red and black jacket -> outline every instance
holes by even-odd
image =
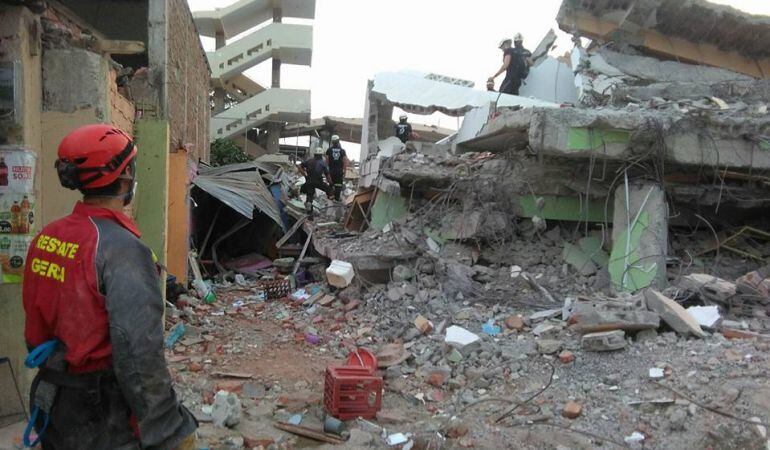
[[[71,214],[46,226],[34,239],[27,256],[23,288],[23,301],[26,314],[25,337],[28,344],[33,347],[55,338],[66,346],[65,357],[70,373],[87,373],[112,368],[125,399],[137,421],[142,448],[151,449],[171,448],[196,429],[195,418],[176,400],[163,351],[163,304],[158,274],[151,250],[139,240],[140,234],[135,224],[127,217],[119,212],[78,203]]]

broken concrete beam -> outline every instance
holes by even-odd
[[[592,333],[584,335],[581,340],[581,347],[585,350],[598,352],[619,350],[625,348],[626,345],[625,334],[622,330],[613,330],[604,332]]]
[[[530,60],[533,66],[538,64],[548,53],[553,46],[557,38],[557,36],[554,30],[550,29],[544,38],[540,42],[532,53]]]
[[[569,321],[575,330],[581,333],[591,333],[603,331],[622,330],[629,332],[634,332],[651,329],[657,329],[660,324],[660,317],[654,312],[644,309],[643,305],[631,304],[625,305],[619,302],[578,302],[572,306],[572,314]]]
[[[639,109],[635,110],[559,108],[533,108],[530,112],[532,119],[529,129],[529,144],[533,151],[544,156],[623,161],[638,157],[639,147],[649,148],[661,135],[665,144],[655,156],[678,164],[694,166],[715,166],[746,169],[770,169],[770,152],[756,152],[756,142],[745,139],[745,135],[762,135],[770,124],[770,117],[712,116],[700,121],[678,110]],[[485,127],[474,142],[484,140],[487,136]],[[742,130],[737,132],[736,121],[740,122]],[[712,150],[708,152],[701,151],[706,146]],[[504,133],[498,139],[505,139]],[[650,128],[650,124],[655,124],[654,129]],[[709,137],[703,136],[707,130]]]
[[[443,239],[453,240],[478,239],[492,238],[504,232],[509,225],[509,223],[504,213],[497,211],[489,211],[480,209],[464,213],[451,213],[443,218],[440,234]]]
[[[635,292],[650,285],[661,289],[666,286],[666,257],[668,246],[668,207],[666,201],[665,192],[660,184],[641,180],[636,180],[620,184],[615,193],[613,228],[612,236],[613,246],[608,267],[613,288],[619,291]]]
[[[659,314],[662,320],[678,333],[684,335],[693,335],[697,337],[705,337],[706,335],[697,321],[690,313],[675,301],[667,297],[661,293],[653,289],[647,289],[645,292],[645,298],[647,303],[647,307]]]
[[[679,287],[699,294],[703,300],[723,304],[728,304],[730,300],[736,295],[736,285],[728,281],[708,274],[695,273],[682,277],[679,283]]]

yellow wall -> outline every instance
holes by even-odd
[[[58,182],[58,177],[54,165],[57,155],[58,144],[64,136],[79,126],[97,122],[95,109],[85,109],[70,113],[66,113],[51,111],[42,111],[42,121],[45,125],[42,134],[42,149],[38,158],[40,178],[44,185],[45,192],[40,201],[40,223],[44,225],[65,216],[71,212],[75,203],[82,197],[77,190],[69,190],[61,187]]]
[[[23,75],[23,125],[21,142],[14,142],[23,145],[39,154],[41,147],[40,133],[41,129],[40,106],[42,102],[40,44],[38,40],[30,38],[30,30],[40,30],[40,23],[25,7],[0,7],[0,29],[6,37],[0,41],[0,58],[6,61],[21,60]],[[0,284],[0,356],[9,356],[15,371],[20,377],[22,389],[26,391],[31,380],[31,371],[23,369],[23,361],[27,353],[23,336],[24,316],[21,298],[21,284]],[[38,157],[36,178],[37,184],[38,202],[44,197],[45,193],[41,181],[40,171],[41,165]],[[38,228],[41,221],[37,221]]]

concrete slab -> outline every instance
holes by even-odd
[[[676,302],[657,291],[653,289],[649,289],[645,291],[645,298],[649,309],[659,314],[661,319],[679,334],[688,335],[693,335],[697,337],[705,337],[706,333],[701,329],[700,325],[694,317],[684,308]]]

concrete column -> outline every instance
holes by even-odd
[[[281,61],[279,58],[273,57],[272,62],[272,88],[280,88],[281,82],[280,80],[281,76]],[[282,23],[282,9],[279,7],[273,7],[273,23]]]
[[[378,116],[377,120],[378,138],[379,140],[383,140],[395,135],[395,132],[393,118],[393,113],[394,107],[391,103],[378,102],[377,107],[377,112]]]
[[[281,88],[281,59],[274,57],[272,60],[272,81],[271,88]]]
[[[225,110],[225,90],[219,87],[215,87],[213,95],[214,99],[214,114],[218,114]],[[215,36],[215,45],[216,49],[220,49],[226,45],[226,40],[223,32],[217,32]]]
[[[612,240],[613,245],[609,266],[609,270],[613,288],[619,291],[633,292],[649,286],[664,289],[667,283],[666,274],[666,259],[668,244],[668,209],[664,190],[660,184],[652,181],[627,179],[615,190]]]
[[[281,123],[271,122],[267,124],[268,135],[267,136],[266,148],[267,152],[273,154],[278,153],[280,149],[280,145],[279,141],[282,128]]]

